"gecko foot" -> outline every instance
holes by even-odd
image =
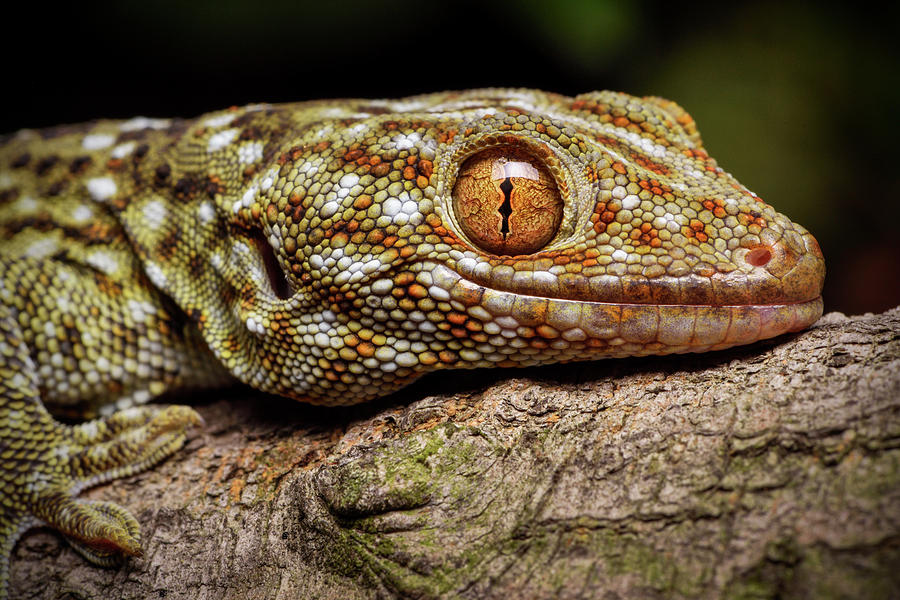
[[[29,527],[45,524],[60,531],[80,554],[92,563],[104,566],[114,565],[125,555],[140,556],[142,552],[138,522],[128,510],[110,502],[79,500],[77,494],[88,487],[147,469],[178,450],[185,442],[187,429],[202,423],[200,416],[191,408],[183,406],[154,407],[144,406],[121,411],[108,417],[73,426],[62,425],[54,420],[36,397],[0,398],[0,549],[0,599],[4,598],[8,579],[9,556],[18,537]]]

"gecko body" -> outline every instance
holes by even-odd
[[[138,525],[128,511],[114,504],[79,501],[76,494],[87,486],[148,467],[176,450],[198,417],[188,407],[152,407],[144,403],[160,394],[243,381],[258,389],[312,403],[349,404],[385,395],[433,369],[531,365],[597,358],[716,350],[806,328],[820,316],[824,261],[814,237],[737,182],[706,154],[692,118],[672,101],[597,91],[572,98],[531,90],[487,89],[386,100],[343,100],[234,108],[191,119],[131,119],[19,132],[0,139],[0,598],[5,594],[9,555],[22,530],[43,522],[61,531],[84,556],[103,565],[140,550]],[[61,416],[90,421],[65,426],[49,415]]]

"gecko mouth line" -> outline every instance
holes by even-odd
[[[600,353],[614,356],[632,354],[659,354],[715,350],[752,342],[807,328],[821,316],[823,308],[822,296],[792,303],[735,305],[679,304],[650,304],[589,301],[529,296],[491,289],[460,277],[450,290],[450,297],[463,305],[468,316],[482,321],[486,333],[511,339],[538,340],[537,347],[545,344],[560,350],[581,346],[591,347]]]

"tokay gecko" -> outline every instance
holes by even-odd
[[[386,395],[433,369],[526,366],[577,360],[717,350],[807,328],[821,315],[824,260],[815,238],[736,181],[707,154],[691,116],[671,100],[597,91],[572,98],[533,90],[485,89],[384,100],[349,100],[244,106],[189,119],[134,119],[21,131],[0,138],[0,598],[6,596],[12,547],[27,528],[44,523],[60,531],[82,555],[101,566],[141,552],[139,525],[127,509],[112,503],[77,499],[88,486],[146,469],[177,450],[200,417],[189,407],[146,404],[156,396],[241,381],[260,390],[318,404],[350,404]]]

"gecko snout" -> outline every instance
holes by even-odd
[[[760,300],[776,303],[806,302],[820,296],[824,281],[824,259],[818,243],[811,234],[791,231],[775,239],[762,239],[758,244],[741,250],[736,258],[743,262],[759,275],[760,282],[765,281],[764,287],[769,290],[768,297]]]

